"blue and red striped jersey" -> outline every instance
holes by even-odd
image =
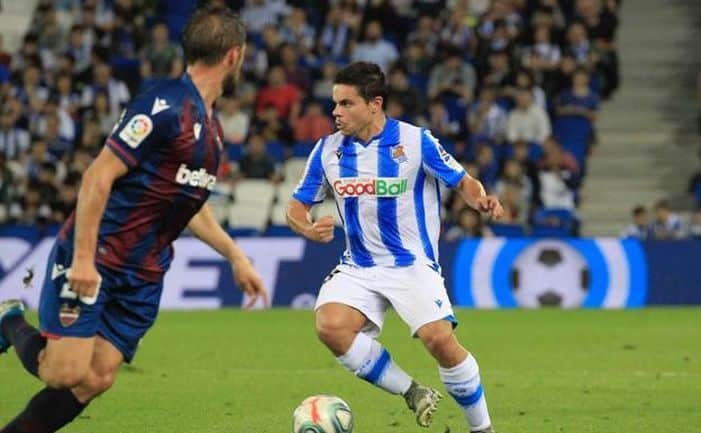
[[[214,114],[209,120],[204,102],[188,74],[184,74],[180,79],[166,81],[151,88],[133,99],[122,114],[105,145],[128,166],[129,172],[114,182],[99,229],[96,262],[111,269],[131,273],[147,281],[158,281],[169,266],[173,256],[172,243],[185,228],[190,220],[202,207],[214,186],[222,147],[222,129]],[[63,225],[58,238],[59,245],[72,252],[75,218],[74,212]]]

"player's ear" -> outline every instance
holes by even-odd
[[[371,99],[369,103],[370,107],[372,113],[375,114],[381,110],[382,110],[383,102],[383,97],[379,96],[377,96],[372,99]]]
[[[226,56],[227,66],[231,67],[238,64],[239,60],[244,56],[245,50],[245,45],[243,46],[234,46],[228,51]]]

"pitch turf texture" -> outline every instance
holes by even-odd
[[[466,432],[461,414],[450,398],[443,400],[433,426],[427,430],[417,427],[402,400],[373,388],[344,371],[314,337],[312,312],[279,310],[260,312],[223,310],[214,312],[164,312],[142,344],[133,365],[121,369],[115,387],[92,404],[74,424],[61,431],[99,433],[194,432],[289,433],[292,410],[304,397],[318,393],[335,393],[348,401],[354,411],[357,433]],[[460,339],[477,354],[493,419],[500,433],[566,432],[571,433],[701,433],[701,309],[646,309],[634,311],[458,311]],[[442,389],[434,364],[418,341],[407,338],[407,328],[391,313],[381,339],[398,362],[419,380]],[[10,420],[42,384],[25,374],[15,356],[0,356],[0,425]]]

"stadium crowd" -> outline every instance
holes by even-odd
[[[426,126],[475,178],[500,197],[508,214],[503,224],[488,224],[448,194],[445,198],[446,237],[539,234],[577,234],[579,190],[586,177],[587,159],[596,144],[596,120],[600,101],[609,98],[619,85],[616,43],[618,0],[261,0],[215,1],[240,12],[250,31],[242,81],[233,94],[223,96],[217,106],[228,150],[219,174],[225,206],[237,203],[236,185],[244,179],[264,179],[280,191],[279,201],[297,180],[287,167],[307,156],[316,139],[333,131],[331,90],[335,71],[352,60],[376,61],[386,72],[390,89],[386,104],[389,116]],[[62,222],[74,207],[81,175],[101,147],[130,97],[159,80],[177,77],[184,71],[184,61],[178,38],[195,0],[41,0],[18,52],[0,52],[0,224],[49,225]],[[222,223],[234,226],[235,213],[223,212]]]

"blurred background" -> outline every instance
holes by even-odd
[[[389,116],[429,128],[445,147],[504,204],[508,216],[501,222],[486,221],[446,190],[443,196],[443,267],[454,297],[465,305],[531,305],[620,306],[648,303],[701,303],[701,294],[691,291],[701,280],[691,258],[701,253],[701,183],[699,135],[701,92],[701,60],[698,48],[701,4],[694,0],[310,0],[285,1],[269,0],[0,0],[0,288],[17,291],[16,279],[28,266],[42,267],[42,247],[74,208],[82,172],[96,155],[130,97],[159,81],[180,76],[185,66],[179,39],[189,15],[199,3],[225,4],[241,14],[250,31],[243,78],[235,93],[222,97],[217,106],[226,141],[226,155],[210,202],[221,224],[270,266],[267,277],[277,305],[306,304],[342,250],[342,235],[330,246],[314,246],[294,237],[285,224],[285,208],[316,139],[333,131],[331,89],[335,71],[354,60],[376,61],[385,70],[391,90],[385,106]],[[171,271],[175,305],[213,306],[238,304],[241,296],[227,294],[231,284],[221,263],[193,273],[191,255],[217,261],[209,252],[186,237],[185,259]],[[532,278],[518,270],[529,261],[543,266]],[[315,215],[338,213],[330,200],[315,208]],[[522,299],[518,289],[525,286],[544,286]],[[279,246],[279,259],[271,259],[271,246]],[[477,262],[480,270],[463,274]]]

